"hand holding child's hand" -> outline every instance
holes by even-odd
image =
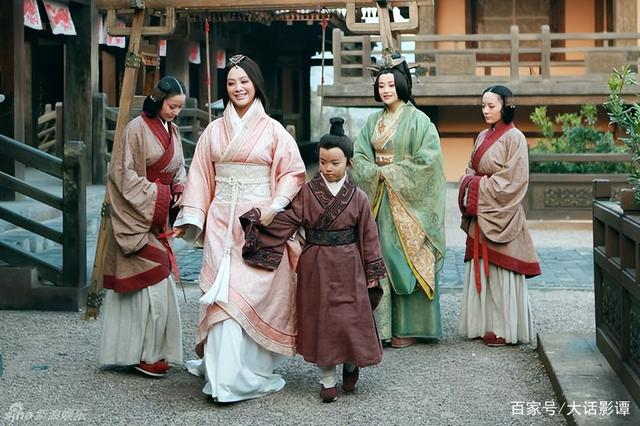
[[[173,227],[172,231],[172,238],[178,238],[182,237],[185,233],[185,228],[181,226],[179,227]]]
[[[272,222],[275,217],[277,213],[277,211],[271,207],[269,206],[265,206],[260,209],[261,214],[260,219],[260,224],[264,226],[268,226]]]

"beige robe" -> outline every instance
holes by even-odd
[[[157,237],[168,230],[168,213],[172,195],[181,193],[186,179],[181,140],[177,126],[169,122],[171,133],[171,148],[165,149],[141,114],[129,122],[123,131],[122,144],[113,152],[107,188],[110,199],[110,225],[107,233],[104,268],[104,287],[119,292],[131,292],[159,282],[165,278],[172,272],[177,273],[177,269],[171,248],[167,240]],[[158,164],[165,165],[159,170],[152,170],[158,168]],[[150,171],[154,171],[154,176],[147,176]],[[159,121],[156,125],[163,126]]]
[[[471,161],[465,175],[461,180],[459,201],[463,217],[461,228],[468,234],[464,261],[483,259],[484,272],[487,277],[489,263],[530,277],[540,275],[540,267],[531,236],[527,227],[522,201],[525,197],[528,185],[528,152],[526,139],[522,133],[512,125],[506,125],[502,122],[493,129],[488,129],[480,133],[475,143]],[[476,268],[476,279],[479,267],[479,263]]]
[[[511,124],[507,125],[501,122],[493,128],[481,132],[476,141],[469,166],[461,181],[459,197],[459,205],[463,214],[462,227],[468,235],[465,256],[467,275],[463,294],[460,321],[460,333],[470,338],[482,337],[489,331],[505,339],[505,343],[529,342],[534,334],[527,287],[524,278],[540,274],[540,268],[521,203],[526,193],[528,184],[528,158],[527,143],[523,134]]]
[[[152,119],[140,115],[129,122],[123,131],[121,147],[113,152],[107,188],[111,202],[109,227],[107,231],[104,270],[104,286],[107,290],[103,310],[103,323],[99,353],[99,362],[104,365],[134,365],[142,361],[153,363],[161,359],[178,364],[182,362],[182,348],[180,314],[175,291],[176,284],[172,272],[177,273],[174,256],[167,239],[161,236],[166,230],[171,196],[182,192],[186,178],[181,141],[177,126],[169,122],[169,133],[157,117]]]
[[[214,121],[205,129],[198,142],[181,203],[181,211],[175,224],[193,224],[203,231],[199,238],[204,247],[203,259],[199,282],[202,292],[207,293],[214,284],[224,257],[225,237],[231,220],[228,302],[217,301],[210,305],[202,305],[196,344],[196,353],[201,357],[209,329],[215,324],[230,318],[236,321],[252,339],[267,350],[284,355],[292,355],[295,351],[295,265],[300,251],[299,244],[289,241],[286,258],[274,272],[245,265],[241,252],[245,239],[238,217],[255,206],[270,205],[276,196],[291,201],[305,182],[305,169],[295,141],[278,122],[268,116],[260,104],[250,114],[255,114],[245,120],[239,134],[234,136],[228,107],[223,117]],[[233,197],[229,188],[232,183],[228,178],[224,186],[216,181],[217,168],[230,165],[234,167],[245,164],[247,168],[267,166],[269,193],[248,202],[243,192],[251,186],[236,182],[239,196],[230,218],[230,205]]]

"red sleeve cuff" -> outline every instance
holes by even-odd
[[[467,215],[472,216],[477,216],[479,196],[479,190],[480,182],[483,176],[473,176],[470,180],[468,187],[468,194],[466,210]]]
[[[168,218],[170,204],[171,198],[171,194],[169,186],[161,184],[158,180],[155,183],[157,187],[157,195],[152,222],[152,227],[156,227],[161,230],[165,228],[164,227]]]
[[[174,184],[172,188],[172,194],[182,194],[184,191],[184,185],[182,184]]]

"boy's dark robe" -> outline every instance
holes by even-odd
[[[246,243],[243,250],[243,257],[247,263],[269,269],[275,269],[281,260],[285,242],[302,226],[305,230],[306,241],[297,268],[298,280],[296,301],[297,305],[297,349],[306,361],[322,366],[331,366],[346,362],[362,367],[378,364],[382,356],[382,348],[377,333],[371,306],[381,297],[381,288],[368,289],[366,283],[384,278],[386,273],[380,249],[376,224],[373,218],[367,196],[347,178],[339,193],[334,198],[319,173],[306,184],[284,212],[279,213],[268,227],[257,225],[260,214],[255,208],[240,217],[245,233]],[[373,296],[370,302],[370,291]]]

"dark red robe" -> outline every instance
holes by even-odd
[[[306,241],[297,267],[298,281],[296,298],[297,308],[297,351],[309,362],[322,366],[331,366],[346,362],[362,367],[378,364],[382,356],[382,349],[374,321],[372,306],[381,295],[381,288],[368,289],[367,282],[379,280],[387,275],[380,249],[376,224],[372,215],[367,196],[348,179],[334,198],[319,173],[304,186],[285,211],[278,214],[268,228],[257,225],[260,213],[255,209],[244,214],[241,219],[247,242],[243,250],[243,257],[248,264],[274,270],[281,260],[285,242],[302,226],[305,230]]]

